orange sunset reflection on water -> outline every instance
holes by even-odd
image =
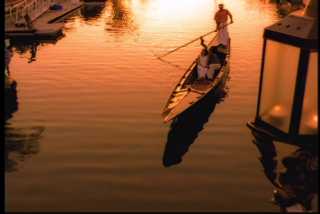
[[[162,121],[161,112],[175,84],[198,54],[200,49],[199,42],[195,42],[165,57],[166,62],[158,60],[155,56],[162,54],[214,29],[213,17],[216,7],[215,0],[109,0],[102,4],[87,3],[65,20],[64,36],[50,43],[46,41],[22,43],[14,47],[14,55],[10,66],[12,78],[17,81],[17,96],[19,108],[8,122],[10,132],[20,137],[41,126],[41,133],[31,143],[38,151],[29,154],[28,158],[18,161],[14,171],[6,172],[6,206],[9,211],[77,211],[81,210],[100,211],[152,210],[157,211],[172,210],[176,211],[201,209],[205,211],[228,210],[275,211],[275,206],[263,202],[270,196],[271,189],[267,182],[263,180],[255,149],[250,145],[252,137],[244,124],[253,116],[255,111],[261,55],[263,28],[279,19],[275,5],[263,0],[224,0],[225,7],[231,11],[235,21],[229,28],[232,48],[228,92],[224,101],[218,104],[184,157],[183,162],[172,170],[162,167],[162,157],[169,129]],[[14,158],[26,150],[21,149],[29,144],[23,140],[8,140],[20,143],[20,150],[11,147],[10,153]],[[205,37],[206,42],[215,35]]]

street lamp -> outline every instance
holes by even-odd
[[[276,23],[264,29],[264,36],[262,60],[256,116],[254,121],[247,123],[248,127],[254,132],[262,135],[274,140],[300,146],[306,146],[315,145],[318,138],[318,110],[317,112],[318,83],[318,11],[317,13],[318,0],[310,0],[309,4],[304,11],[298,11],[289,15]]]

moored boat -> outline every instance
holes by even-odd
[[[229,73],[230,44],[226,49],[226,56],[222,65],[218,71],[217,74],[213,80],[198,80],[197,68],[199,56],[192,63],[183,75],[175,87],[168,100],[163,110],[162,114],[164,122],[168,122],[172,120],[185,111],[198,103],[202,99],[210,93],[218,94],[224,87]],[[209,42],[209,48],[217,45],[215,38]]]

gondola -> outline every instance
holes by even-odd
[[[224,61],[216,76],[213,80],[199,81],[197,77],[197,65],[198,59],[200,55],[195,59],[183,75],[175,87],[168,100],[163,110],[162,114],[164,122],[168,122],[172,120],[185,111],[198,103],[202,99],[210,93],[217,94],[224,88],[229,73],[230,45],[230,41],[229,44],[225,51],[226,53]],[[214,37],[208,44],[209,49],[214,46],[217,46],[217,42]]]

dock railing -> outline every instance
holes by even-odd
[[[54,3],[56,3],[60,0],[24,0],[22,1],[17,3],[13,5],[6,5],[5,10],[5,22],[6,26],[19,23],[24,23],[24,17],[27,13],[28,14],[32,22],[34,20],[42,14],[49,9],[50,5]]]

